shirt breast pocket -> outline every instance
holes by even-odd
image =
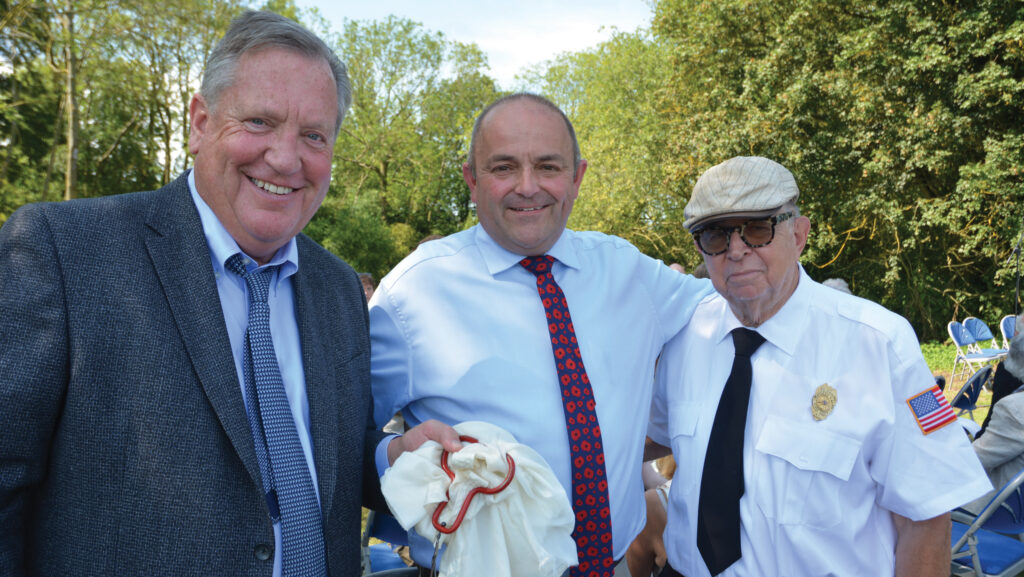
[[[700,478],[706,444],[699,443],[696,438],[696,431],[700,416],[701,404],[689,402],[676,402],[669,406],[670,421],[669,430],[673,454],[677,465],[672,481],[674,489],[682,494],[691,493]]]
[[[814,425],[796,423],[777,416],[769,416],[755,445],[752,484],[747,489],[764,515],[780,524],[799,524],[822,529],[834,526],[842,520],[841,490],[849,478],[861,448],[859,441]]]

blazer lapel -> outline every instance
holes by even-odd
[[[198,213],[190,197],[186,173],[162,190],[161,202],[154,204],[147,218],[148,232],[145,240],[147,248],[173,316],[200,382],[227,435],[257,487],[261,482],[252,439],[211,264],[209,251]]]
[[[338,404],[337,390],[329,381],[332,375],[327,374],[326,363],[328,352],[323,349],[324,339],[320,338],[318,321],[323,319],[322,300],[328,293],[326,288],[318,286],[316,276],[308,274],[310,261],[303,252],[300,242],[299,271],[293,278],[293,285],[296,298],[296,313],[301,343],[307,395],[309,405],[311,434],[323,515],[328,519],[337,482],[337,447],[339,432],[336,408]]]

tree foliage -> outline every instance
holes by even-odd
[[[592,49],[558,55],[522,76],[524,86],[549,96],[572,116],[589,168],[569,226],[620,234],[653,256],[694,266],[700,259],[682,225],[682,209],[698,176],[710,166],[737,154],[773,157],[793,171],[802,190],[802,207],[815,223],[803,263],[813,278],[844,277],[857,292],[907,316],[925,339],[943,338],[946,320],[971,315],[993,320],[1012,310],[1016,271],[1012,251],[1024,228],[1024,4],[1002,0],[658,0],[652,29],[619,33]],[[60,199],[66,179],[79,197],[159,187],[187,167],[187,108],[210,50],[234,14],[256,3],[244,0],[0,0],[0,223],[21,203]],[[476,222],[461,170],[472,122],[481,109],[499,95],[480,48],[450,40],[407,19],[393,17],[373,22],[347,21],[336,31],[315,11],[300,11],[292,0],[265,0],[264,7],[304,22],[329,40],[349,67],[355,101],[337,142],[331,191],[306,232],[360,269],[381,276],[428,234],[449,234]],[[77,103],[79,130],[68,130],[70,102]]]
[[[793,171],[801,188],[802,205],[814,224],[804,263],[813,277],[846,277],[855,291],[907,316],[925,337],[941,337],[947,320],[972,314],[992,320],[1013,309],[1013,268],[1005,265],[1024,216],[1021,170],[1024,100],[1024,5],[1000,0],[950,3],[925,0],[874,1],[758,0],[662,0],[653,27],[662,40],[671,44],[673,75],[660,106],[676,162],[668,186],[684,199],[696,178],[707,167],[733,155],[754,154],[775,158]]]
[[[178,0],[161,4],[142,0],[49,0],[42,2],[4,0],[0,5],[0,65],[0,87],[0,138],[6,145],[0,148],[0,222],[21,203],[81,196],[98,196],[154,188],[169,181],[189,163],[185,149],[188,101],[197,86],[202,63],[242,3],[231,0]]]
[[[684,248],[691,242],[678,236],[681,219],[675,218],[681,210],[678,199],[665,193],[666,168],[673,162],[666,145],[667,133],[661,129],[658,105],[661,92],[669,81],[668,48],[644,31],[626,33],[616,31],[610,39],[591,50],[564,54],[524,77],[524,82],[560,105],[573,120],[582,153],[589,164],[569,225],[578,229],[593,229],[624,237],[649,254],[663,258],[696,264],[697,256]]]
[[[377,22],[346,21],[336,49],[347,61],[355,99],[336,145],[332,191],[310,225],[309,233],[361,270],[382,276],[429,234],[450,234],[476,222],[469,201],[469,192],[461,178],[466,142],[476,113],[497,95],[493,80],[483,73],[487,60],[477,47],[449,41],[442,34],[425,30],[419,24],[393,16]]]

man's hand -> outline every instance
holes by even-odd
[[[388,456],[389,466],[394,464],[395,460],[404,452],[416,450],[427,440],[437,441],[447,452],[455,452],[463,448],[458,433],[453,427],[436,420],[428,420],[413,428],[391,441],[388,447]]]

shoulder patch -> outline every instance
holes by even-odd
[[[941,390],[936,385],[906,400],[913,416],[923,433],[927,435],[951,423],[956,421],[956,416]]]

